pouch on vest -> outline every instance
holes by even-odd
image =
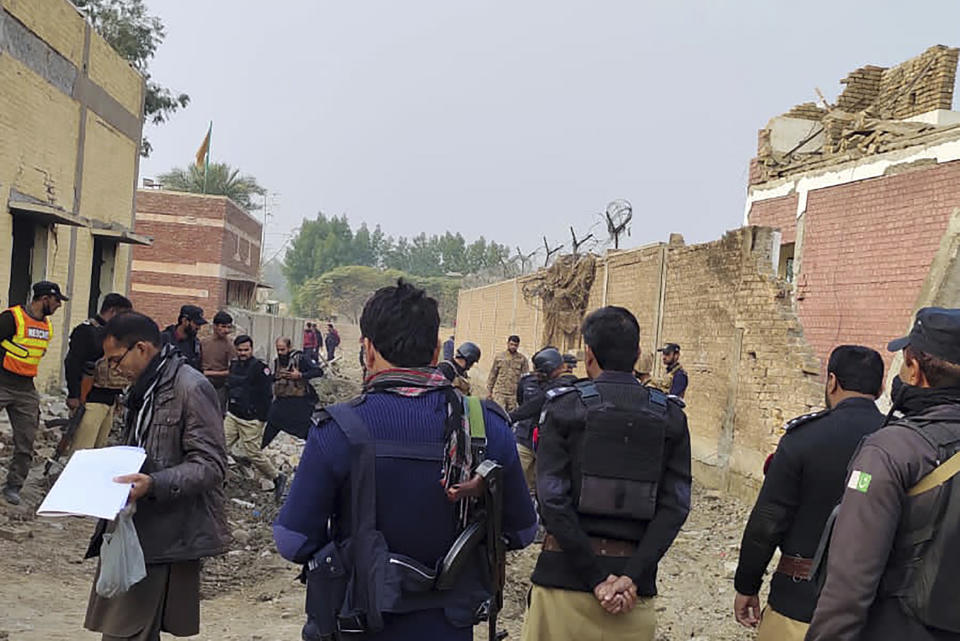
[[[305,567],[310,635],[318,639],[339,639],[341,633],[374,632],[383,629],[383,613],[405,613],[428,609],[443,609],[449,622],[458,627],[469,627],[477,623],[477,614],[484,602],[490,598],[489,579],[484,572],[483,557],[478,550],[475,562],[466,563],[449,590],[436,589],[441,559],[431,568],[408,556],[389,551],[382,533],[376,527],[375,462],[377,456],[442,462],[442,448],[436,444],[382,443],[377,446],[371,439],[364,423],[350,406],[340,404],[326,407],[327,411],[350,441],[351,455],[350,484],[350,536],[342,541],[334,540],[319,550]]]
[[[931,484],[917,492],[910,491],[909,496],[942,487],[933,510],[934,518],[911,528],[899,527],[890,564],[899,577],[899,587],[890,594],[899,598],[905,609],[926,626],[954,633],[960,633],[960,610],[957,606],[957,595],[960,590],[960,548],[957,544],[957,538],[960,534],[960,486],[954,475],[945,475],[938,484]],[[947,463],[960,449],[960,425],[947,425],[943,423],[907,424],[938,450],[938,459]],[[903,512],[908,513],[910,502],[909,497]]]
[[[622,408],[603,401],[595,385],[590,382],[576,385],[587,408],[585,433],[583,439],[580,486],[577,509],[585,514],[644,520],[652,519],[655,513],[659,480],[661,475],[666,426],[665,416],[666,398],[662,393],[650,389],[649,401],[635,408]]]

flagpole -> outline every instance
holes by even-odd
[[[204,178],[203,193],[206,194],[207,184],[207,176],[209,167],[210,155],[210,148],[212,144],[212,122],[211,120],[208,131],[207,142],[207,150],[204,169]]]

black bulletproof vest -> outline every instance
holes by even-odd
[[[254,358],[250,358],[245,361],[236,360],[231,364],[226,381],[228,390],[229,406],[230,411],[242,418],[251,418],[255,413],[256,409],[253,402],[254,396],[250,387],[250,383],[257,368],[265,367],[261,362]]]
[[[531,397],[541,394],[541,382],[534,373],[529,373],[522,376],[518,384],[518,403],[521,405],[530,400]],[[533,430],[537,422],[538,416],[528,418],[519,420],[513,426],[516,439],[520,443],[532,449],[532,436]]]
[[[899,599],[908,612],[926,626],[960,634],[960,609],[956,602],[960,587],[960,486],[956,476],[939,486],[928,491],[938,493],[932,509],[917,509],[918,497],[906,497],[892,552],[880,586],[880,594]],[[914,430],[938,451],[938,461],[942,463],[960,450],[960,420],[952,421],[939,420],[926,422],[912,417],[897,422]]]
[[[307,596],[305,609],[310,618],[303,637],[311,639],[338,639],[341,632],[375,632],[383,629],[383,613],[403,613],[431,609],[443,609],[449,622],[456,627],[470,627],[478,622],[478,614],[491,595],[491,583],[481,545],[475,553],[476,561],[464,568],[451,589],[443,590],[436,589],[441,558],[435,567],[429,567],[410,557],[388,550],[384,536],[376,527],[376,491],[375,466],[377,457],[437,462],[438,470],[443,462],[443,447],[435,443],[405,443],[374,441],[362,419],[349,404],[342,403],[324,408],[349,441],[351,459],[349,509],[350,532],[348,537],[330,542],[316,553],[306,567]]]
[[[666,417],[667,399],[662,391],[637,386],[628,390],[625,398],[604,399],[595,383],[584,381],[574,385],[586,407],[586,427],[581,446],[578,469],[573,479],[573,490],[577,500],[577,511],[583,514],[637,520],[651,520],[655,512],[658,487],[662,472],[667,423]]]

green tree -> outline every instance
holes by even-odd
[[[304,220],[297,235],[293,240],[284,257],[284,271],[293,289],[297,288],[308,279],[325,273],[341,266],[356,264],[359,253],[354,245],[354,237],[346,217],[328,217],[320,212],[314,220]]]
[[[394,284],[401,277],[420,287],[437,300],[442,322],[449,325],[455,320],[460,280],[456,278],[440,277],[422,277],[391,269],[384,270],[369,266],[352,265],[338,267],[319,276],[307,280],[298,289],[294,301],[296,311],[300,314],[321,319],[343,314],[350,322],[357,323],[365,303],[377,289]]]
[[[73,3],[90,22],[95,30],[124,58],[129,62],[144,76],[146,83],[146,93],[144,107],[144,117],[155,125],[163,124],[179,109],[187,106],[190,99],[186,93],[177,94],[153,80],[147,67],[166,35],[164,25],[158,17],[149,15],[143,0],[73,0]],[[148,157],[153,147],[145,136],[141,143],[141,154]]]
[[[240,175],[239,169],[236,169],[225,163],[216,163],[210,162],[207,170],[191,164],[184,168],[175,168],[157,178],[167,190],[227,196],[247,211],[253,211],[261,208],[262,204],[255,202],[253,196],[266,194],[266,190],[251,175]]]

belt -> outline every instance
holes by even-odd
[[[595,554],[599,556],[612,557],[631,557],[637,550],[637,543],[633,541],[618,540],[599,537],[589,537],[592,549]],[[543,547],[543,551],[559,552],[563,551],[559,543],[555,537],[549,533],[544,536]]]
[[[811,576],[813,567],[813,560],[801,557],[785,555],[781,555],[780,559],[775,572],[788,576],[796,582],[811,580]]]

